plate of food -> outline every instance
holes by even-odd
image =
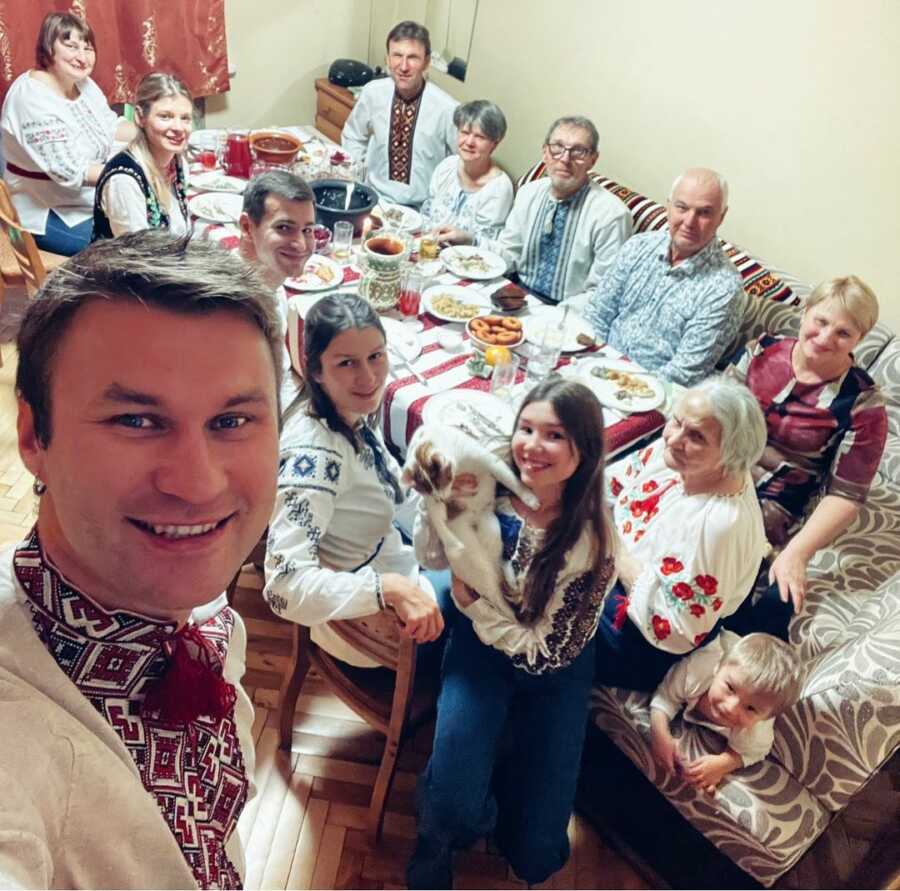
[[[422,215],[415,209],[401,205],[381,202],[372,210],[372,215],[380,219],[385,228],[407,232],[411,232],[420,228],[422,224]]]
[[[192,197],[189,202],[189,208],[192,215],[197,218],[208,222],[219,223],[237,223],[242,212],[243,200],[241,195],[222,192],[204,192]]]
[[[285,287],[298,291],[315,291],[324,290],[342,284],[343,278],[343,267],[331,258],[320,255],[314,253],[307,262],[303,274],[298,278],[286,279]]]
[[[448,270],[459,277],[475,280],[491,280],[503,275],[506,270],[506,264],[502,257],[479,247],[459,245],[446,248],[441,251],[440,258]]]
[[[522,319],[526,340],[536,345],[541,343],[545,328],[550,325],[561,329],[565,323],[561,348],[562,352],[577,352],[587,348],[576,339],[581,334],[593,336],[592,326],[581,316],[570,310],[566,312],[564,308],[559,306],[553,307],[542,305],[531,310]]]
[[[646,411],[659,407],[665,400],[666,394],[663,382],[651,373],[644,371],[634,364],[623,360],[597,357],[587,357],[579,360],[578,377],[591,388],[602,404],[626,413]]]
[[[236,177],[227,175],[217,171],[209,171],[192,175],[190,181],[190,186],[204,192],[218,192],[238,194],[242,194],[246,188],[247,181]]]
[[[517,319],[507,316],[491,315],[475,316],[467,322],[466,329],[472,342],[476,349],[484,351],[493,346],[503,346],[511,349],[520,345],[524,339],[523,323]]]
[[[423,294],[423,309],[434,317],[444,321],[462,323],[488,311],[488,301],[478,292],[473,288],[468,288],[456,285],[435,285],[425,290]]]
[[[465,430],[481,440],[486,436],[497,436],[507,438],[511,435],[515,419],[515,412],[512,406],[495,395],[484,391],[462,388],[458,388],[436,394],[426,402],[422,412],[423,423],[432,423],[449,425]]]

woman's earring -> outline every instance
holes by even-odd
[[[45,493],[47,489],[46,485],[43,481],[38,478],[35,478],[32,487],[34,495],[39,497]]]

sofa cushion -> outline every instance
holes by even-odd
[[[744,289],[750,296],[764,300],[798,305],[800,300],[783,280],[754,257],[724,239],[719,242],[741,275]],[[659,230],[667,225],[667,212],[665,206],[607,177],[593,171],[589,175],[590,179],[604,187],[627,205],[632,215],[635,233]],[[516,188],[542,177],[546,168],[543,162],[538,162],[517,179]]]
[[[591,718],[650,780],[656,783],[674,807],[725,854],[762,884],[768,886],[793,865],[828,824],[831,814],[778,763],[770,758],[727,776],[713,797],[700,792],[677,777],[661,774],[651,756],[649,745],[649,696],[645,694],[609,688],[596,688],[592,695]],[[676,720],[671,727],[683,754],[690,758],[721,751],[725,742],[724,738],[707,729]]]
[[[830,648],[813,661],[798,703],[778,718],[773,756],[825,807],[833,811],[841,810],[880,767],[900,744],[900,582],[892,580],[867,599],[843,633],[843,642]]]

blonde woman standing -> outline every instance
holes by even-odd
[[[193,107],[191,94],[183,83],[173,75],[158,72],[147,75],[139,85],[135,97],[135,121],[139,132],[125,150],[115,155],[107,162],[97,183],[94,208],[94,241],[148,228],[168,228],[174,234],[185,234],[189,229],[189,215],[186,202],[187,170],[183,157],[193,125]]]

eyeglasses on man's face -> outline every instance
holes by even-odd
[[[592,153],[591,149],[582,145],[566,145],[560,142],[551,142],[546,145],[550,155],[554,159],[561,159],[567,152],[570,159],[574,161],[579,162],[586,160]]]

